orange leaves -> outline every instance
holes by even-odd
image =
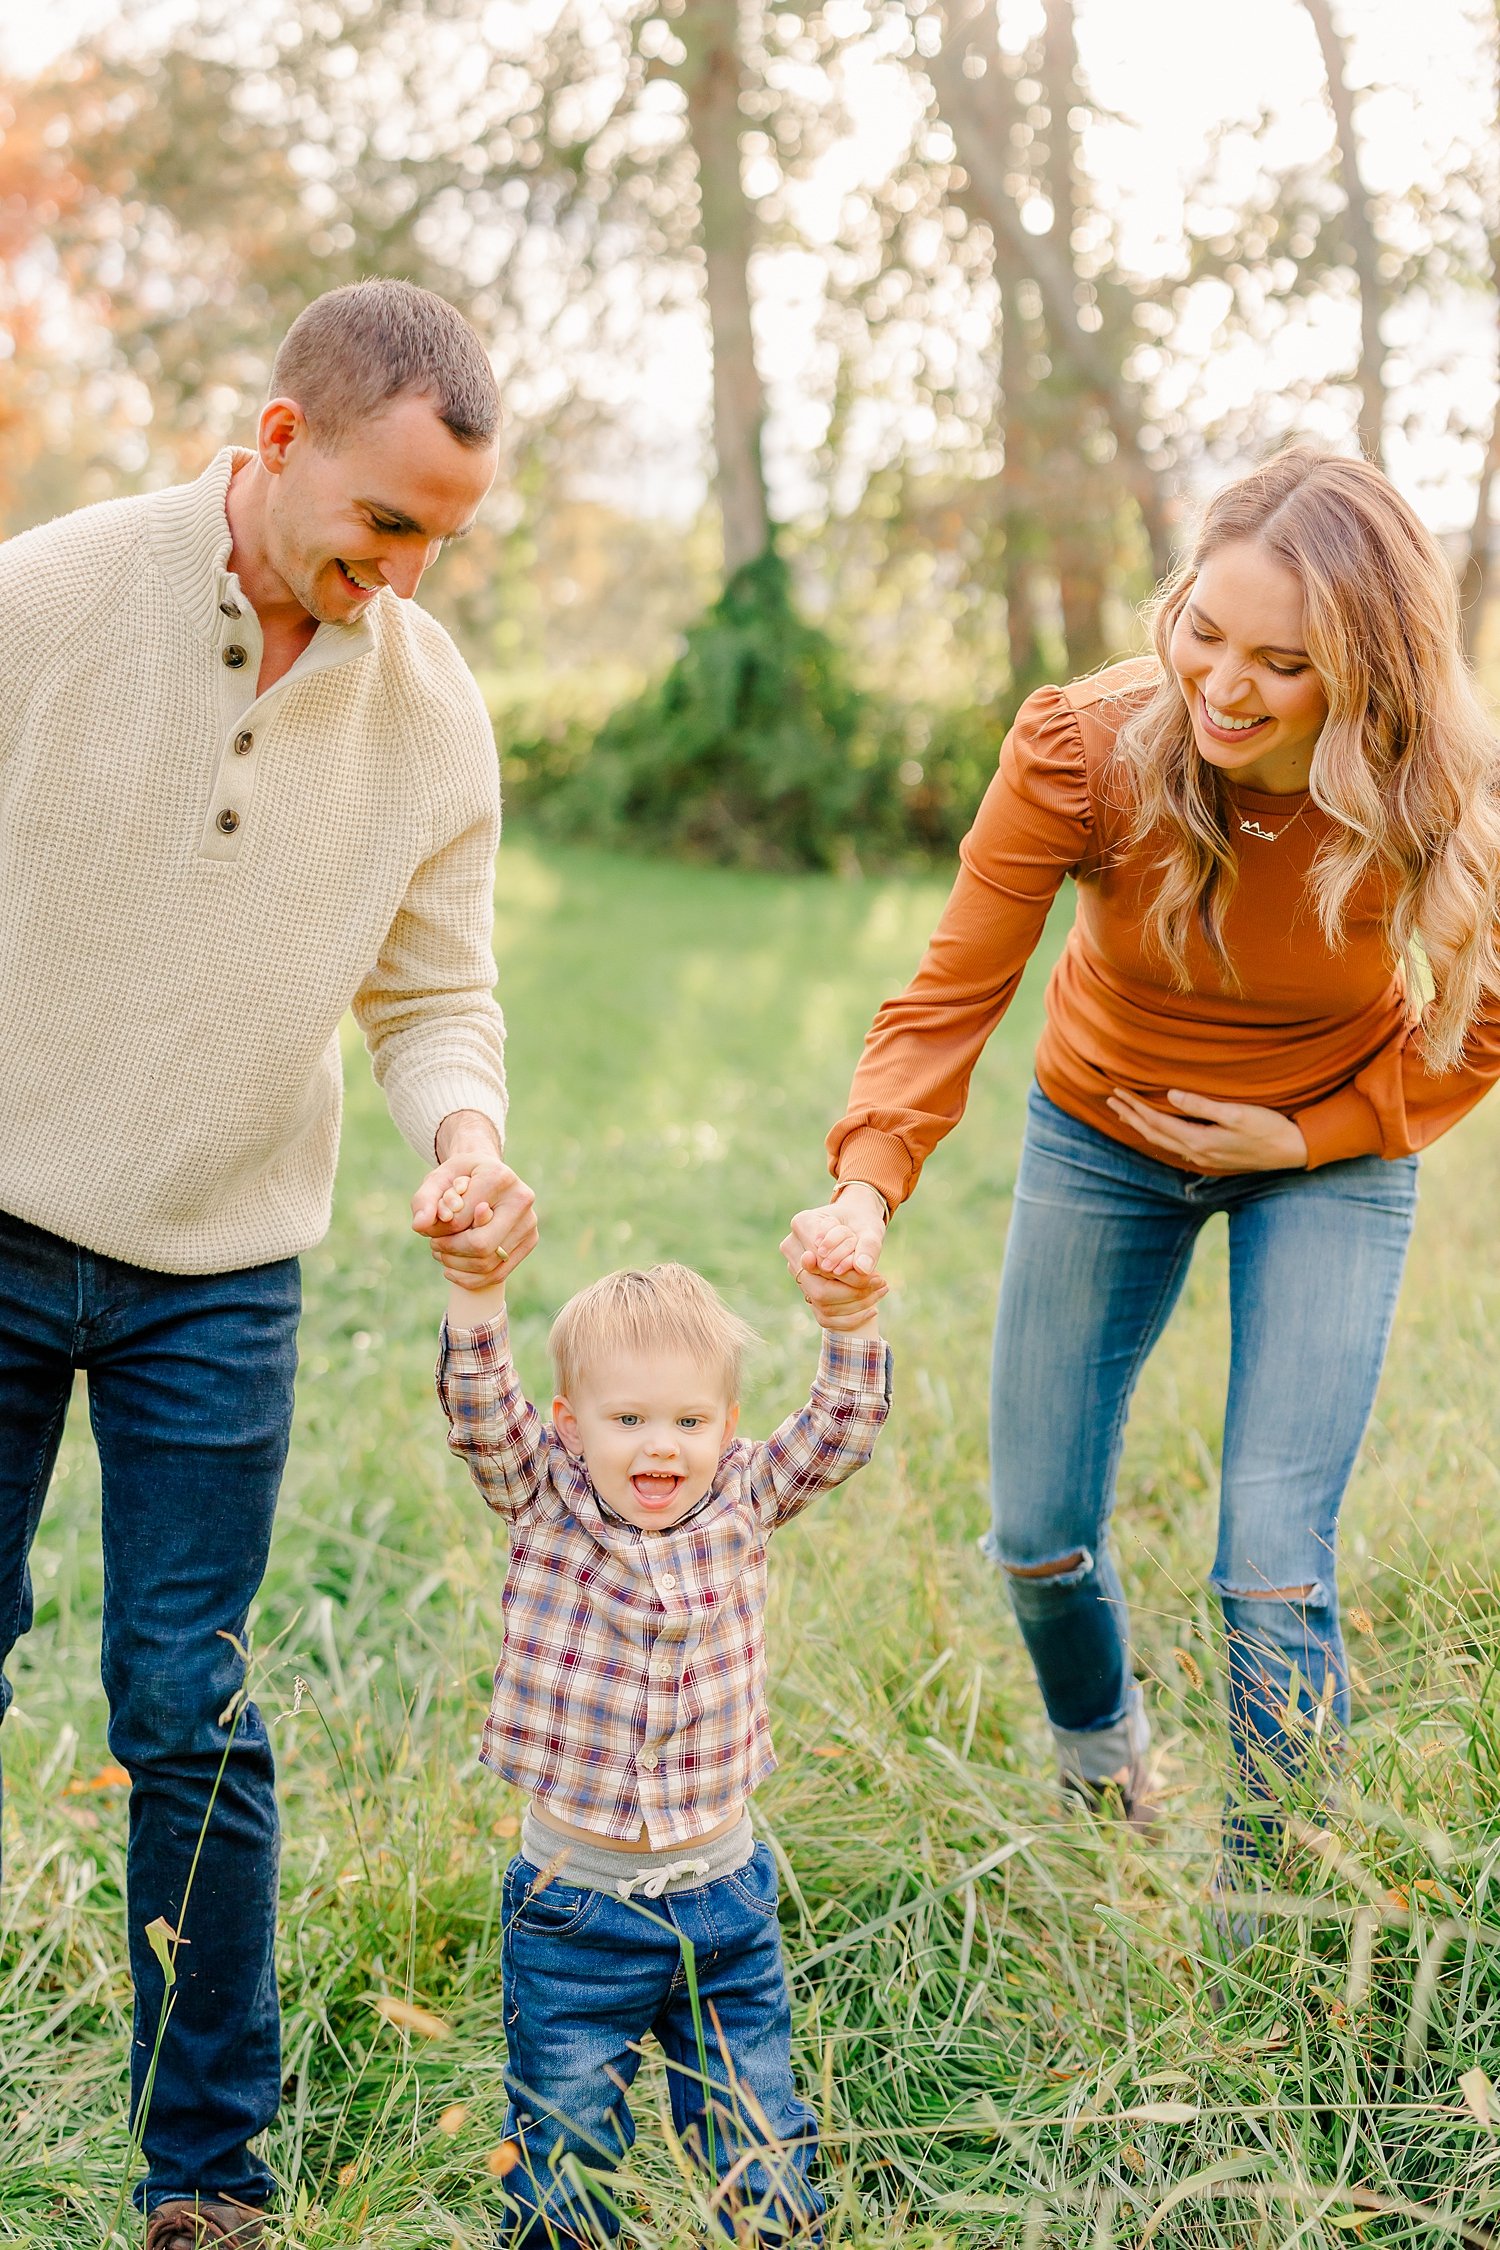
[[[110,1763],[88,1778],[75,1777],[67,1783],[63,1792],[64,1796],[71,1797],[119,1789],[130,1789],[130,1776],[120,1765]]]

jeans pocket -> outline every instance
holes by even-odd
[[[558,1880],[543,1882],[540,1871],[518,1855],[507,1870],[505,1910],[506,1925],[513,1934],[548,1939],[570,1936],[584,1926],[600,1904],[600,1892]]]
[[[768,1846],[759,1843],[744,1866],[725,1877],[725,1881],[736,1897],[749,1911],[767,1921],[777,1915],[779,1888],[775,1859]]]

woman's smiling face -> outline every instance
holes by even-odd
[[[1313,751],[1327,716],[1327,697],[1304,647],[1304,597],[1297,576],[1256,541],[1239,540],[1215,549],[1200,569],[1173,629],[1169,651],[1171,665],[1191,716],[1196,746],[1205,760],[1236,781],[1277,795],[1306,788]]]

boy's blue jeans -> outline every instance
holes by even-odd
[[[112,1753],[131,1776],[126,1912],[136,2007],[131,2052],[132,2114],[140,2100],[160,2017],[163,1978],[144,1931],[158,1915],[183,1934],[176,1991],[144,2131],[148,2207],[183,2193],[229,2193],[256,2204],[268,2198],[273,2176],[245,2144],[274,2117],[280,2094],[279,2027],[273,1953],[279,1846],[272,1755],[259,1712],[246,1706],[225,1766],[184,1918],[183,1891],[230,1731],[220,1718],[241,1687],[245,1666],[225,1635],[243,1638],[249,1605],[262,1578],[290,1428],[301,1281],[295,1258],[222,1276],[174,1276],[126,1266],[0,1213],[0,1666],[33,1620],[28,1558],[57,1452],[76,1370],[84,1371],[101,1472],[104,1581],[102,1659]],[[0,1679],[0,1716],[12,1693]]]
[[[721,2182],[734,2172],[718,2214],[723,2233],[733,2236],[736,2215],[753,2214],[756,2240],[819,2242],[823,2201],[809,2176],[817,2145],[815,2115],[796,2093],[790,2062],[790,2013],[778,1922],[775,1859],[763,1843],[737,1873],[648,1902],[629,1903],[558,1880],[537,1889],[539,1871],[521,1855],[509,1862],[504,1885],[503,1987],[510,2105],[505,2134],[523,2153],[504,2183],[513,2205],[505,2240],[520,2250],[612,2242],[620,2223],[575,2167],[610,2173],[635,2141],[627,2093],[640,2065],[640,2043],[653,2031],[667,2058],[672,2124],[691,2156],[707,2169]],[[691,1945],[703,2031],[702,2051],[695,2033],[683,1944]]]
[[[1243,1805],[1274,1799],[1277,1780],[1299,1771],[1313,1746],[1322,1703],[1326,1740],[1348,1720],[1348,1686],[1335,1587],[1336,1522],[1376,1393],[1415,1213],[1417,1159],[1360,1158],[1316,1169],[1215,1176],[1188,1174],[1130,1149],[1062,1111],[1033,1086],[1006,1253],[996,1328],[991,1419],[993,1526],[984,1546],[1001,1568],[1059,1742],[1099,1781],[1127,1762],[1130,1680],[1126,1600],[1108,1551],[1107,1531],[1128,1406],[1140,1371],[1178,1299],[1198,1232],[1215,1212],[1228,1214],[1231,1344],[1214,1583],[1226,1622],[1230,1721]],[[1230,1814],[1225,1837],[1231,1851],[1252,1849],[1258,1821]]]

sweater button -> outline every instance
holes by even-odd
[[[252,749],[254,737],[252,732],[246,730],[237,734],[233,742],[233,750],[238,755],[245,755]]]
[[[231,809],[227,808],[218,813],[216,825],[221,832],[227,835],[234,833],[240,824],[238,814]]]
[[[226,618],[237,619],[243,614],[237,605],[227,599],[220,601],[219,606],[221,612]]]
[[[230,644],[222,651],[222,661],[228,668],[237,669],[242,668],[246,661],[246,650],[240,644]]]

